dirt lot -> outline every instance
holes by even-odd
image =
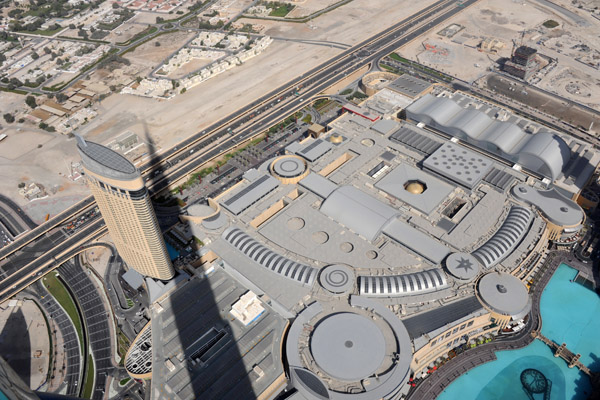
[[[215,61],[211,59],[192,59],[191,61],[183,65],[176,70],[167,75],[168,78],[177,79],[181,78],[195,71],[199,70],[205,66]]]
[[[522,44],[535,48],[544,56],[556,60],[557,65],[534,79],[533,83],[544,89],[600,110],[600,73],[586,62],[597,63],[600,58],[600,40],[597,34],[600,29],[600,21],[571,6],[569,1],[554,1],[565,9],[550,9],[538,1],[520,2],[502,2],[498,0],[482,0],[452,19],[447,21],[445,25],[458,24],[464,28],[452,38],[440,36],[440,29],[435,29],[417,39],[400,51],[401,56],[413,59],[467,81],[473,81],[487,74],[489,68],[495,66],[498,58],[510,58],[513,46]],[[504,47],[497,53],[480,52],[479,45],[485,37],[498,39],[504,43]],[[544,27],[543,23],[551,19],[559,23],[558,27],[551,29]],[[577,20],[569,13],[577,13]]]
[[[147,25],[136,23],[126,22],[113,31],[103,39],[112,43],[123,43],[128,41],[134,36],[142,31],[147,28]]]
[[[297,18],[306,16],[318,11],[338,2],[339,0],[302,0],[300,1],[293,1],[291,4],[295,5],[295,7],[291,12],[286,15],[287,18]]]
[[[131,61],[132,65],[139,70],[138,75],[143,75],[148,73],[169,57],[187,43],[191,39],[197,35],[195,33],[183,32],[177,32],[159,36],[143,44],[130,53],[126,54],[126,58]],[[156,44],[157,42],[161,44],[158,47]]]

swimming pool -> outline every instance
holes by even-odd
[[[167,250],[169,254],[170,259],[172,260],[176,259],[179,255],[179,251],[173,247],[170,243],[166,242],[165,242]]]
[[[536,340],[524,349],[496,352],[497,360],[480,366],[459,377],[439,396],[437,400],[504,399],[519,400],[528,398],[521,385],[520,376],[523,370],[529,368],[537,369],[552,382],[550,399],[586,399],[591,392],[591,387],[588,377],[575,368],[569,369],[563,360],[555,357],[550,349],[540,340]],[[600,320],[592,318],[600,312],[600,297],[594,292],[572,281],[578,272],[565,264],[561,264],[543,292],[540,306],[542,317],[542,334],[559,343],[565,342],[570,350],[581,355],[581,361],[588,366],[596,356],[600,356],[594,334],[600,329]]]

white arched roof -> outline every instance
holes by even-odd
[[[434,96],[428,93],[406,108],[408,118],[431,125],[445,133],[455,136],[464,138],[483,148],[490,149],[484,144],[491,144],[493,148],[497,148],[500,154],[516,160],[524,167],[554,180],[559,176],[570,157],[570,149],[563,139],[557,135],[547,131],[543,131],[536,134],[527,133],[514,123],[495,120],[481,111],[474,109],[465,109],[450,98]]]

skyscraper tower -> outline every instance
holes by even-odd
[[[119,254],[128,265],[143,275],[162,280],[169,280],[175,275],[151,202],[149,194],[140,173],[132,163],[120,154],[102,145],[87,141],[77,135],[78,146],[89,187],[95,199]]]

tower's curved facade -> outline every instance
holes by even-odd
[[[104,146],[77,137],[79,151],[89,187],[96,200],[97,204],[120,256],[131,267],[143,275],[162,280],[169,280],[175,275],[148,192],[140,173],[132,163],[120,154]]]

